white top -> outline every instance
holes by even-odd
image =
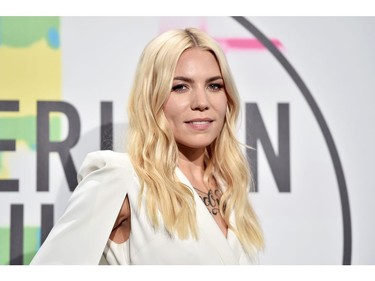
[[[232,231],[228,230],[226,238],[212,216],[188,180],[180,170],[176,168],[176,174],[179,180],[190,188],[196,203],[197,220],[199,240],[191,239],[183,240],[170,236],[163,228],[155,229],[149,221],[143,202],[142,207],[138,208],[138,197],[140,190],[139,181],[127,154],[110,151],[98,151],[87,154],[78,174],[78,185],[70,198],[65,212],[57,222],[30,264],[67,264],[76,265],[121,264],[220,264],[252,264],[251,259],[243,250],[239,241]],[[126,194],[128,195],[131,213],[131,229],[129,239],[124,243],[118,244],[108,239]]]

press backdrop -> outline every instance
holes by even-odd
[[[221,43],[229,60],[242,101],[242,113],[238,131],[239,139],[256,149],[248,152],[256,182],[256,191],[249,194],[264,230],[266,247],[260,258],[260,264],[375,264],[375,178],[374,167],[375,147],[375,82],[375,17],[205,17],[0,17],[0,264],[28,264],[53,225],[62,213],[76,184],[76,172],[88,152],[101,149],[124,151],[124,138],[127,128],[126,104],[138,57],[147,42],[162,32],[172,28],[193,26],[205,30]]]

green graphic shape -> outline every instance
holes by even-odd
[[[9,227],[0,227],[0,265],[5,265],[9,264],[10,256],[10,231]]]
[[[37,129],[36,120],[36,116],[14,117],[0,117],[0,140],[15,140],[18,142],[24,142],[30,150],[35,151],[36,149],[36,135]],[[51,116],[49,122],[49,129],[50,133],[49,138],[51,142],[56,142],[61,141],[61,123],[60,116]],[[0,172],[2,169],[2,154],[0,151]]]
[[[0,48],[2,45],[15,48],[23,48],[28,47],[37,41],[45,39],[51,48],[56,49],[60,47],[59,30],[59,17],[50,17],[28,16],[9,16],[5,17],[0,17]]]
[[[40,246],[40,228],[32,226],[25,226],[24,229],[23,252],[23,264],[26,265],[30,264],[31,261]],[[10,265],[10,227],[0,227],[0,265]]]
[[[40,233],[40,229],[41,228],[37,227],[26,226],[25,228],[24,226],[24,241],[23,254],[24,252],[23,259],[23,264],[26,265],[30,264],[30,263],[32,259],[35,255],[37,251],[40,246],[39,244],[40,238],[39,240]]]

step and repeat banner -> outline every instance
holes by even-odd
[[[249,194],[260,219],[265,235],[266,247],[260,258],[260,264],[375,264],[375,175],[373,171],[375,154],[375,81],[375,17],[211,17],[0,17],[0,265],[28,264],[65,208],[68,200],[77,183],[77,172],[87,152],[102,149],[125,151],[124,140],[127,128],[126,104],[137,62],[142,50],[149,40],[171,28],[198,27],[212,35],[222,46],[227,56],[241,97],[242,113],[237,135],[241,141],[255,148],[246,152],[254,173],[256,191]]]

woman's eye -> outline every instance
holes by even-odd
[[[210,84],[209,87],[211,90],[216,91],[221,91],[219,90],[223,89],[223,85],[219,83],[212,83],[214,84]]]
[[[177,84],[179,85],[175,85],[172,87],[172,91],[175,92],[182,92],[186,90],[187,88],[186,86],[182,84]]]

